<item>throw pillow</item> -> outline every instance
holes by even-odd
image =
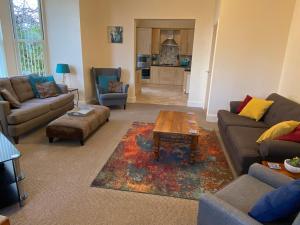
[[[296,180],[291,182],[286,185],[272,191],[260,198],[250,211],[249,215],[261,223],[274,222],[274,221],[292,216],[300,211],[300,180]]]
[[[269,108],[273,103],[273,101],[270,101],[262,99],[256,98],[251,99],[249,102],[243,109],[239,114],[241,116],[247,117],[254,120],[259,121],[263,116]]]
[[[2,97],[7,101],[9,102],[11,107],[14,108],[19,108],[21,107],[21,103],[6,89],[2,89],[0,92]]]
[[[266,140],[272,140],[281,136],[284,135],[288,134],[295,130],[300,124],[300,122],[294,121],[284,121],[273,126],[269,129],[263,133],[257,141],[257,143],[260,143]]]
[[[245,101],[241,102],[242,103],[238,106],[237,111],[238,114],[244,109],[247,104],[251,101],[253,97],[252,97],[248,95],[247,95],[244,100]]]
[[[117,81],[117,76],[113,75],[100,75],[102,76],[98,76],[98,83],[102,91],[102,93],[108,93],[109,91],[109,82],[112,81]]]
[[[58,95],[56,84],[53,82],[46,82],[44,83],[38,83],[36,84],[36,88],[38,92],[39,98],[43,98],[54,97]]]
[[[300,126],[298,126],[294,131],[288,134],[280,136],[281,137],[276,138],[276,140],[278,140],[287,141],[300,143]]]
[[[111,93],[122,93],[123,83],[118,81],[110,81],[109,83],[109,87],[108,92]]]
[[[37,91],[36,84],[39,83],[39,84],[41,83],[50,82],[54,82],[55,84],[56,85],[54,77],[51,75],[47,76],[31,75],[30,74],[29,79],[30,83],[33,91],[36,98],[37,98],[41,97],[39,96],[39,92]],[[60,88],[56,87],[57,88],[57,92],[59,93],[59,89]]]

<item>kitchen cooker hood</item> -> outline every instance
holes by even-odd
[[[168,36],[168,38],[160,45],[165,46],[171,46],[178,47],[178,45],[174,39],[174,32],[172,32],[172,34]]]

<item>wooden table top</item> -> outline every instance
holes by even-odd
[[[160,112],[156,120],[155,126],[153,132],[160,133],[177,134],[190,135],[194,135],[198,136],[199,134],[199,129],[195,114],[192,112],[187,112],[165,111],[160,111]]]
[[[300,179],[300,174],[298,173],[292,173],[286,170],[283,163],[277,163],[280,165],[281,169],[277,170],[275,169],[271,169],[273,170],[280,173],[288,176],[294,179]],[[267,167],[269,168],[268,163],[268,161],[262,161],[262,164]]]

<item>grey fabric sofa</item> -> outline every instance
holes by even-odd
[[[0,119],[2,132],[8,137],[13,138],[16,144],[18,143],[19,136],[37,127],[47,123],[52,120],[62,115],[68,111],[74,108],[74,96],[72,93],[68,93],[67,87],[64,85],[58,85],[59,89],[60,87],[61,94],[55,97],[48,98],[44,99],[35,98],[35,97],[28,79],[28,76],[16,76],[8,78],[0,78],[0,88],[5,88],[21,102],[21,107],[17,109],[12,109],[8,101],[0,101]]]
[[[259,164],[253,164],[250,168],[248,174],[240,177],[214,195],[207,193],[204,194],[200,197],[198,215],[198,225],[262,225],[247,214],[257,201],[265,194],[291,181],[293,179],[281,174]],[[268,223],[268,225],[300,225],[300,213],[295,217],[288,218],[281,221],[277,221],[273,223]]]
[[[273,105],[270,108],[261,121],[257,122],[253,120],[237,115],[236,110],[240,102],[230,102],[230,112],[225,110],[220,110],[218,113],[218,124],[220,133],[229,156],[238,175],[239,174],[247,173],[249,166],[256,162],[260,162],[263,160],[281,162],[285,159],[300,155],[300,144],[292,142],[273,140],[264,142],[258,145],[256,141],[262,133],[272,126],[280,122],[288,120],[293,120],[300,121],[300,105],[275,93],[270,95],[267,99],[274,101]]]
[[[120,81],[121,77],[121,68],[92,68],[91,70],[91,74],[93,78],[94,86],[95,84],[96,96],[98,101],[100,105],[109,106],[113,106],[117,105],[122,106],[125,110],[126,108],[129,84],[124,84],[122,89],[122,93],[104,93],[103,89],[100,85],[98,81],[98,76],[104,76],[102,75],[109,76],[116,76],[118,81]]]

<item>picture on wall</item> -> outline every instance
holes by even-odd
[[[108,26],[108,37],[109,43],[123,43],[123,27],[121,26]]]

